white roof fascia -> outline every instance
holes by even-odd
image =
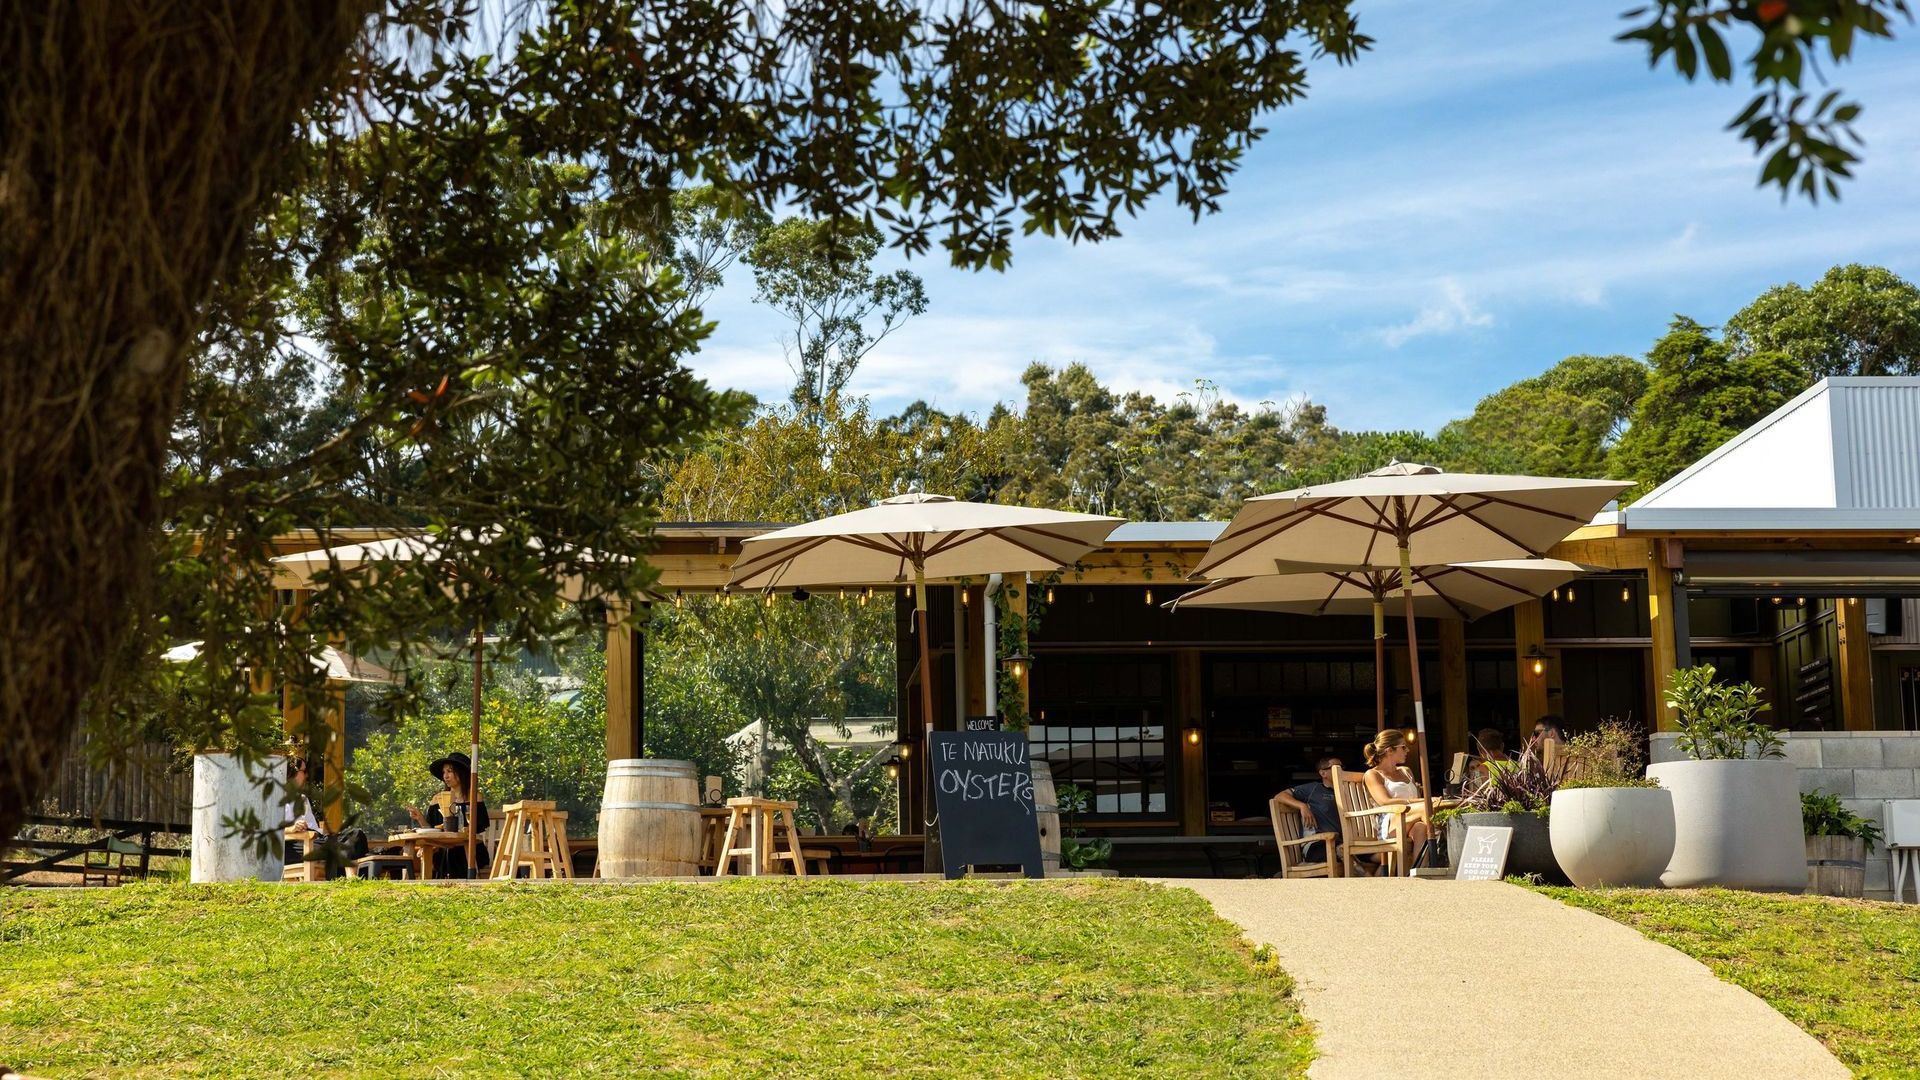
[[[1779,508],[1629,508],[1622,512],[1622,526],[1631,531],[1749,531],[1760,532],[1913,531],[1920,534],[1920,509],[1900,510],[1863,510],[1822,507]]]
[[[1694,477],[1740,449],[1779,422],[1793,415],[1828,393],[1832,379],[1822,379],[1753,425],[1728,440],[1679,473],[1662,483],[1626,510],[1630,514],[1640,507],[1652,509],[1663,499],[1685,485]],[[1832,438],[1823,449],[1830,457],[1834,454]]]

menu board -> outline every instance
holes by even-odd
[[[984,731],[942,732],[930,732],[931,765],[943,868],[947,878],[960,878],[968,867],[1019,866],[1029,878],[1044,877],[1028,742],[1025,733]]]

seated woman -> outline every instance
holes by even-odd
[[[410,806],[408,812],[417,824],[463,833],[471,823],[476,839],[487,831],[489,820],[485,803],[479,799],[470,811],[468,804],[471,775],[470,758],[465,753],[454,752],[429,764],[429,773],[442,781],[446,789],[431,800],[426,811]],[[434,876],[464,878],[470,875],[463,846],[437,850],[434,855]],[[484,841],[476,840],[475,861],[478,866],[485,867],[491,863]]]
[[[1363,750],[1369,768],[1363,777],[1367,790],[1376,805],[1403,805],[1409,807],[1403,818],[1410,857],[1417,855],[1428,838],[1430,828],[1425,816],[1418,784],[1406,763],[1413,749],[1410,733],[1402,729],[1390,728],[1379,733]],[[1392,817],[1379,816],[1378,835],[1381,839],[1393,838],[1395,825]]]
[[[307,765],[304,758],[294,757],[288,761],[289,787],[296,794],[294,799],[283,806],[283,825],[286,835],[283,847],[285,864],[291,865],[305,861],[310,844],[317,851],[326,839],[326,826],[315,817],[308,793],[309,777]]]

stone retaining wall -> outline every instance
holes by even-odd
[[[1867,731],[1863,732],[1783,732],[1786,757],[1798,766],[1801,791],[1821,791],[1838,796],[1849,810],[1884,825],[1884,804],[1886,800],[1920,798],[1920,732]],[[1890,859],[1883,845],[1867,854],[1865,887],[1868,898],[1890,898]],[[1674,746],[1674,733],[1655,733],[1649,753],[1654,763],[1684,758]]]

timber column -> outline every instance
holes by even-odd
[[[1534,660],[1544,655],[1544,605],[1537,597],[1513,607],[1515,657],[1518,693],[1520,743],[1524,746],[1534,721],[1550,713],[1549,674],[1544,661],[1539,672],[1534,671]]]
[[[607,601],[606,677],[606,744],[608,761],[644,757],[645,638],[643,625],[635,621],[646,617],[647,605],[641,605],[637,612],[628,601],[611,599]]]
[[[1867,731],[1876,728],[1871,671],[1872,654],[1864,604],[1857,596],[1834,599],[1839,651],[1838,662],[1843,728],[1850,731]]]

